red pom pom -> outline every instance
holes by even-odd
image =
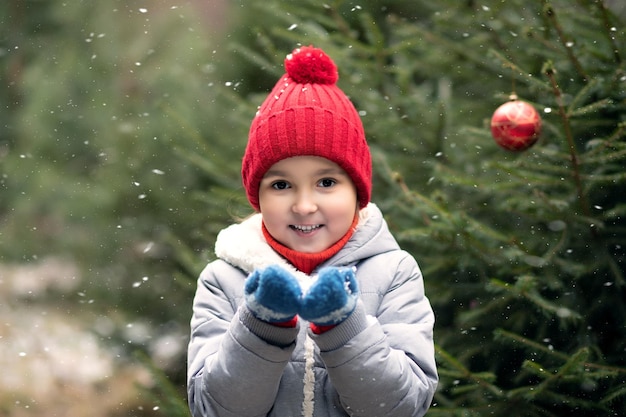
[[[541,119],[539,114],[532,105],[522,101],[513,100],[506,103],[497,108],[492,117],[491,122],[491,132],[493,137],[498,144],[505,149],[513,151],[521,151],[526,149],[533,145],[538,140],[541,129]]]
[[[309,46],[305,46],[295,50],[287,56],[284,63],[287,73],[291,79],[300,84],[335,84],[338,78],[338,74],[336,66],[332,60],[320,49]]]

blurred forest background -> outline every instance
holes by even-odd
[[[300,44],[323,47],[339,66],[340,83],[361,113],[374,158],[374,202],[380,206],[402,246],[418,259],[437,318],[435,334],[441,383],[428,416],[622,416],[626,414],[626,27],[626,5],[621,0],[347,1],[114,0],[103,2],[43,0],[4,0],[0,7],[0,416],[186,416],[185,357],[191,305],[197,274],[214,256],[212,248],[218,230],[250,212],[240,183],[239,170],[248,127],[258,105],[283,71],[283,57]],[[492,113],[514,93],[537,109],[544,122],[539,142],[526,151],[514,153],[498,147],[488,129]]]

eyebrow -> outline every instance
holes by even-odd
[[[332,167],[330,168],[326,168],[318,170],[314,174],[315,176],[334,175],[343,175],[347,176],[348,175],[343,169],[339,168]],[[289,176],[287,172],[279,170],[268,170],[262,178],[271,177],[284,177]]]

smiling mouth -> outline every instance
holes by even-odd
[[[322,227],[322,225],[290,225],[290,228],[303,233],[310,233]]]

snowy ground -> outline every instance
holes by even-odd
[[[150,386],[151,374],[138,364],[121,363],[112,350],[104,346],[97,334],[91,331],[82,315],[58,302],[54,303],[54,298],[75,292],[81,279],[78,269],[71,264],[55,258],[49,258],[36,263],[24,265],[0,265],[0,415],[7,417],[46,416],[78,417],[149,416],[154,406],[139,392],[137,385]]]

